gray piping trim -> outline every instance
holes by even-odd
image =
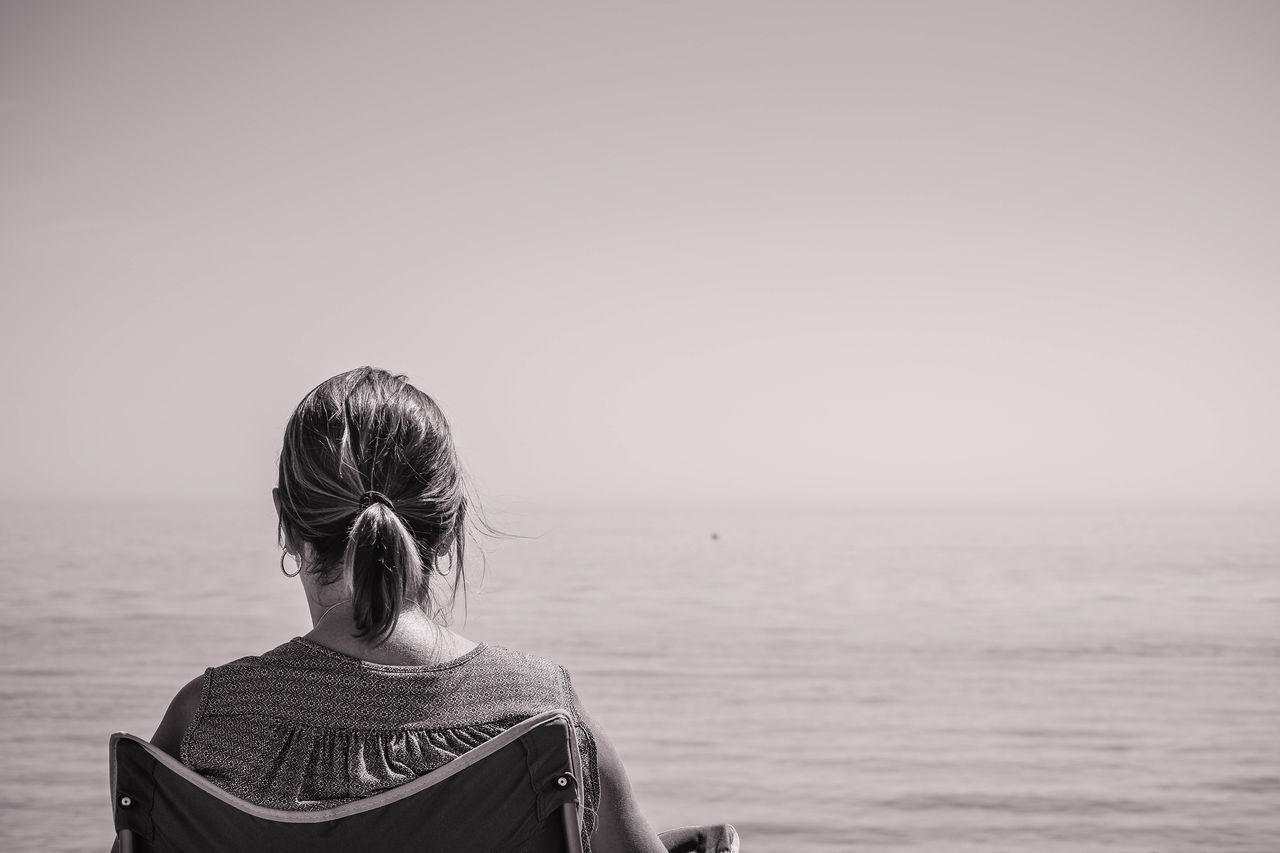
[[[285,823],[319,823],[369,811],[413,795],[461,772],[537,727],[557,719],[563,720],[568,730],[571,743],[571,759],[575,776],[581,780],[581,760],[577,753],[573,720],[565,710],[550,710],[528,718],[437,769],[388,791],[327,809],[303,811],[280,810],[263,807],[238,798],[209,781],[145,740],[127,733],[114,733],[110,741],[110,779],[114,799],[117,779],[116,746],[121,739],[131,740],[139,745],[155,760],[206,793],[244,812],[263,819]]]

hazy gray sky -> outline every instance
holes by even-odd
[[[367,362],[405,373],[444,406],[484,496],[538,501],[777,500],[885,502],[1280,499],[1280,4],[1261,2],[699,3],[15,3],[0,6],[0,252],[4,494],[57,497],[261,494],[270,484],[284,420],[307,389],[333,373]]]

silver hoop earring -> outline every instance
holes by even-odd
[[[287,550],[282,549],[280,564],[281,571],[286,577],[293,578],[298,576],[301,571],[301,561],[299,561],[297,569],[292,573],[288,572],[285,567],[285,559],[288,555]]]

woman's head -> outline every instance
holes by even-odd
[[[407,382],[407,378],[366,366],[335,376],[313,389],[298,406],[287,424],[279,466],[278,502],[281,538],[295,550],[309,544],[315,559],[307,568],[328,584],[349,575],[357,636],[379,643],[388,638],[405,606],[428,606],[431,573],[437,570],[439,560],[448,556],[454,575],[454,592],[462,581],[467,503],[462,472],[446,420],[432,399]]]

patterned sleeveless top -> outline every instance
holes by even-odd
[[[298,637],[263,655],[243,658],[205,672],[199,710],[183,737],[180,756],[186,765],[235,796],[266,807],[288,810],[323,809],[396,787],[436,768],[536,713],[560,707],[573,717],[583,763],[586,836],[594,831],[599,792],[594,740],[580,716],[577,699],[565,668],[532,656],[483,643],[460,658],[438,666],[393,666],[365,662]]]

